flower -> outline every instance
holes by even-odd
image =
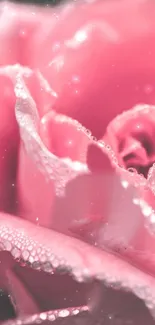
[[[77,4],[67,4],[54,10],[47,8],[21,7],[11,4],[2,4],[1,37],[4,42],[3,50],[0,54],[1,110],[1,156],[0,164],[1,172],[1,199],[0,236],[2,289],[10,294],[12,304],[6,302],[8,312],[4,319],[16,317],[10,324],[26,324],[50,321],[61,321],[82,324],[144,324],[153,325],[155,316],[154,309],[155,286],[154,279],[154,165],[154,4],[148,1],[102,1],[86,2]]]

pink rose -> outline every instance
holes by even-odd
[[[5,3],[1,4],[0,36],[2,47],[0,51],[0,80],[1,120],[0,199],[1,215],[0,222],[1,276],[2,302],[0,312],[0,320],[10,319],[9,324],[28,324],[53,322],[67,324],[114,324],[153,325],[155,316],[155,300],[154,223],[155,219],[154,208],[155,203],[154,170],[155,145],[154,140],[154,40],[155,36],[154,3],[147,1],[130,0],[114,1],[97,1],[91,2],[69,3],[56,9],[21,6]]]

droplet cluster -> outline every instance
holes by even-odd
[[[62,256],[58,256],[52,252],[51,248],[49,248],[32,239],[25,235],[22,231],[14,230],[10,228],[5,226],[0,226],[0,251],[9,251],[15,260],[16,260],[23,266],[28,266],[39,271],[43,271],[52,274],[56,273],[65,274],[65,273],[70,274],[79,282],[82,282],[91,277],[88,270],[84,267],[82,270],[68,264],[67,260],[65,260]]]
[[[41,270],[52,274],[56,272],[60,273],[64,273],[66,272],[72,275],[76,280],[80,282],[84,282],[88,279],[94,278],[102,282],[107,286],[121,288],[125,290],[133,292],[137,296],[144,301],[154,317],[155,317],[155,295],[154,288],[155,284],[150,285],[150,277],[145,276],[144,280],[139,281],[139,276],[141,276],[141,271],[135,270],[135,274],[130,277],[123,270],[123,274],[120,274],[120,270],[118,266],[118,261],[113,261],[113,271],[109,272],[109,268],[110,266],[106,260],[107,259],[103,260],[103,268],[102,272],[97,270],[96,269],[96,273],[92,273],[84,267],[80,269],[77,267],[68,265],[67,261],[63,258],[53,253],[51,249],[30,238],[25,235],[24,230],[20,230],[12,229],[6,226],[0,226],[0,250],[4,250],[9,251],[16,260],[23,266],[28,265],[28,266],[40,271]],[[54,318],[57,314],[49,314],[49,317]],[[60,315],[63,315],[64,312],[61,311]],[[41,317],[45,317],[44,312]],[[66,310],[66,315],[68,312]]]
[[[72,324],[74,324],[74,317],[77,317],[83,315],[88,314],[88,310],[89,311],[87,306],[82,306],[80,307],[70,308],[58,310],[54,310],[33,315],[34,316],[26,316],[18,319],[18,317],[16,320],[12,321],[5,322],[6,325],[20,325],[33,324],[37,324],[49,321],[49,322],[53,322],[59,319],[63,319],[67,318],[67,322],[68,321],[68,317],[72,317]]]

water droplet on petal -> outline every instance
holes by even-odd
[[[130,167],[127,169],[130,173],[137,174],[137,170],[135,168]]]

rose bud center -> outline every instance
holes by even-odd
[[[130,120],[125,123],[121,129],[118,134],[118,153],[121,157],[126,168],[132,170],[133,167],[139,174],[143,174],[146,178],[149,170],[155,161],[155,126],[153,120],[147,117],[137,117]]]

